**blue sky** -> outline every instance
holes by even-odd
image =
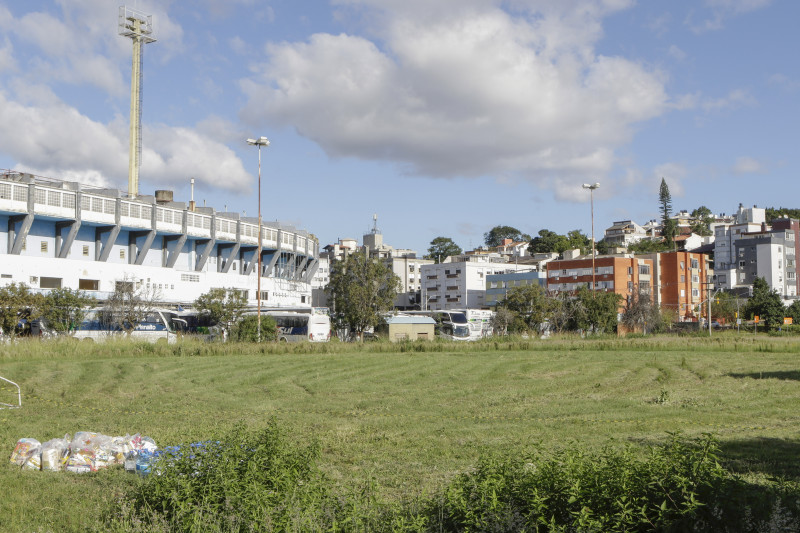
[[[596,235],[615,220],[656,218],[661,177],[669,183],[675,211],[706,205],[716,213],[732,213],[741,202],[746,205],[800,207],[800,186],[797,181],[800,74],[797,58],[800,3],[788,0],[195,0],[130,1],[129,6],[153,15],[156,42],[144,47],[143,153],[139,192],[173,188],[177,200],[189,200],[189,177],[196,178],[195,200],[216,208],[256,215],[257,152],[244,139],[264,135],[273,143],[262,151],[263,218],[295,225],[317,235],[323,245],[368,232],[375,212],[386,243],[424,252],[433,238],[446,235],[466,249],[481,245],[484,233],[496,225],[509,225],[534,235],[541,229],[590,231],[589,197],[580,184],[601,182],[594,199]],[[0,0],[0,167],[126,189],[131,42],[117,34],[118,3],[107,0]]]

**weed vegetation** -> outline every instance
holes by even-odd
[[[6,463],[0,470],[0,531],[800,531],[800,441],[797,436],[800,343],[790,337],[716,332],[711,336],[615,338],[488,339],[478,343],[445,343],[210,344],[188,339],[172,346],[128,343],[26,342],[0,346],[0,375],[22,385],[23,409],[0,410],[0,448],[9,456],[19,437],[47,440],[85,430],[117,435],[140,432],[163,446],[178,446],[153,469],[160,474],[142,478],[115,468],[88,474],[25,471]],[[0,386],[0,402],[16,392]]]

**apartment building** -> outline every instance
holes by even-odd
[[[680,321],[697,321],[699,318],[698,307],[707,299],[709,286],[707,283],[714,278],[709,259],[706,254],[677,251],[643,255],[642,257],[651,260],[653,264],[653,300],[658,306],[674,311],[678,316]]]
[[[617,221],[613,222],[612,226],[606,229],[603,240],[611,246],[620,246],[624,247],[650,237],[647,230],[643,227],[631,220],[625,220],[623,221]]]
[[[508,262],[498,254],[472,254],[448,258],[444,263],[422,265],[421,305],[423,309],[439,310],[456,309],[486,309],[486,280],[487,276],[531,269],[527,266]]]
[[[505,300],[509,290],[518,287],[523,287],[529,285],[538,285],[546,289],[546,273],[535,270],[518,272],[511,272],[499,274],[490,274],[486,276],[486,289],[485,302],[486,306],[493,309],[501,302]]]
[[[652,290],[652,280],[653,260],[627,254],[610,256],[596,256],[593,263],[591,256],[585,256],[547,262],[547,290],[552,293],[565,292],[574,292],[583,286],[591,288],[594,279],[594,290],[615,292],[623,297],[623,301],[627,300],[631,294],[637,292],[650,294]],[[594,276],[592,269],[594,265]]]
[[[766,229],[765,209],[754,206],[750,208],[745,208],[740,204],[733,223],[729,224],[719,224],[714,228],[715,236],[714,247],[715,263],[714,267],[717,275],[715,282],[715,288],[729,290],[739,285],[736,271],[739,265],[737,258],[736,245],[737,241],[749,233],[758,232]]]
[[[796,248],[797,234],[790,230],[767,229],[763,231],[744,234],[737,240],[735,248],[736,270],[735,286],[752,286],[757,276],[764,278],[771,289],[775,291],[784,298],[792,298],[798,296],[797,283]]]

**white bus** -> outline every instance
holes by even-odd
[[[282,342],[298,342],[302,341],[319,342],[329,342],[331,333],[331,323],[330,318],[327,314],[319,313],[309,313],[289,311],[268,311],[264,314],[273,318],[276,322],[278,333],[278,340]]]
[[[144,321],[138,324],[131,333],[130,338],[134,340],[142,340],[154,343],[161,341],[171,344],[177,342],[177,335],[175,327],[176,322],[185,322],[181,320],[176,312],[164,309],[156,309],[149,312]],[[101,342],[112,337],[125,337],[125,332],[112,318],[109,311],[98,307],[87,312],[83,320],[71,334],[72,338]]]
[[[492,319],[494,315],[494,312],[490,310],[474,309],[457,309],[453,311],[464,313],[470,326],[470,335],[472,340],[476,340],[488,336],[492,336]]]
[[[402,314],[427,316],[432,318],[436,321],[435,328],[435,333],[437,337],[459,341],[465,341],[474,340],[478,337],[473,338],[469,322],[466,315],[463,311],[451,310],[429,310],[425,311],[404,311]]]

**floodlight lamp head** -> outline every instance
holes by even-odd
[[[584,183],[582,186],[582,187],[587,189],[592,187],[588,184]]]
[[[270,142],[267,137],[263,136],[262,136],[257,139],[247,139],[247,143],[251,145],[261,146],[265,146],[265,147],[270,145]]]

